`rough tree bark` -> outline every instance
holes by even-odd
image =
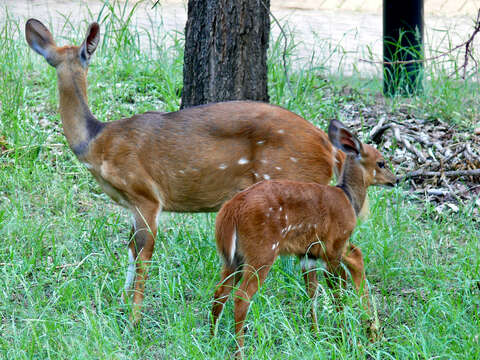
[[[270,0],[188,0],[188,18],[185,31],[186,35],[183,78],[184,84],[182,95],[182,108],[212,102],[231,100],[251,100],[268,101],[267,80],[267,54],[270,27],[269,10]]]

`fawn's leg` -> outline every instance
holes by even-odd
[[[324,272],[327,284],[333,292],[335,304],[336,308],[338,312],[342,311],[343,305],[340,300],[341,290],[345,285],[346,274],[344,270],[341,265],[340,260],[335,258],[336,259],[329,259],[326,263],[326,271]]]
[[[350,272],[356,290],[361,298],[362,304],[366,311],[370,319],[369,330],[370,334],[369,334],[371,341],[375,340],[378,334],[378,326],[372,318],[371,304],[370,303],[368,287],[366,283],[366,278],[364,268],[364,263],[361,249],[350,243],[348,248],[343,256],[342,260],[345,264]]]
[[[311,307],[312,329],[313,333],[318,333],[318,327],[316,311],[315,307],[316,305],[316,296],[318,284],[316,269],[316,262],[310,260],[306,263],[302,263],[302,270],[306,288],[308,294],[312,301]]]
[[[273,258],[272,261],[262,264],[256,264],[254,265],[246,263],[244,264],[243,280],[238,290],[235,292],[234,307],[235,329],[237,341],[236,359],[243,359],[244,334],[244,323],[249,307],[251,299],[258,289],[263,283],[270,269],[273,262]]]
[[[215,328],[216,323],[218,319],[223,310],[225,302],[227,301],[231,291],[242,277],[241,270],[231,269],[224,265],[222,272],[220,281],[217,285],[217,290],[215,291],[213,304],[212,309],[212,322],[211,333],[213,337]]]

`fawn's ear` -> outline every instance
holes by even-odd
[[[95,51],[97,47],[100,40],[100,28],[98,23],[94,22],[89,25],[85,39],[80,47],[79,52],[80,61],[84,67],[87,67],[89,63],[91,57]]]
[[[330,140],[334,146],[348,154],[352,154],[358,156],[362,154],[363,150],[363,146],[360,140],[347,129],[344,124],[337,120],[331,120],[328,130],[328,135]]]
[[[25,29],[25,33],[27,42],[32,49],[39,54],[43,56],[50,65],[55,67],[59,61],[56,49],[56,45],[50,32],[41,22],[35,19],[30,19],[26,22]]]

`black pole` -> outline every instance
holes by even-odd
[[[383,0],[383,57],[385,62],[406,61],[419,60],[423,59],[423,0]],[[422,62],[417,62],[406,64],[384,64],[384,94],[390,96],[397,94],[408,95],[414,94],[422,89],[423,67]]]

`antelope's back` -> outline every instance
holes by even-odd
[[[126,174],[132,171],[131,166],[142,167],[150,182],[155,183],[162,199],[164,211],[215,211],[236,193],[259,181],[266,179],[286,179],[326,184],[332,178],[335,154],[326,134],[299,116],[283,108],[263,103],[243,101],[234,101],[198,106],[171,113],[147,113],[108,124],[102,135],[104,141],[98,141],[99,149],[106,160],[113,162]],[[123,165],[121,159],[129,159]]]

